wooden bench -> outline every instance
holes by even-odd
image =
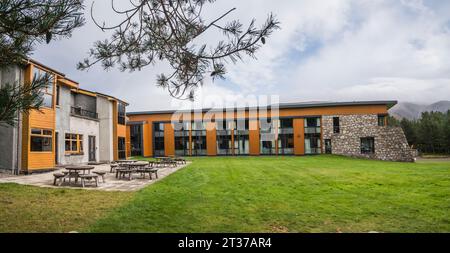
[[[53,176],[54,176],[54,180],[53,185],[56,185],[56,181],[59,180],[59,185],[58,183],[59,187],[62,183],[64,179],[64,183],[65,182],[65,178],[66,174],[62,173],[54,173]]]
[[[105,183],[105,174],[108,172],[100,171],[95,171],[92,173],[96,174],[102,178],[102,183]]]
[[[94,174],[80,174],[79,177],[81,179],[81,183],[83,188],[85,187],[85,183],[86,179],[88,181],[94,180],[95,182],[96,187],[98,187],[98,175]]]
[[[111,163],[110,166],[110,173],[116,172],[115,171],[118,167],[119,165],[116,163]]]
[[[136,171],[129,169],[119,169],[121,170],[116,170],[116,176],[119,179],[126,177],[124,176],[128,174],[128,180],[131,180],[132,178],[132,173]]]

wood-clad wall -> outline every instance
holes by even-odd
[[[56,75],[53,84],[53,108],[46,108],[42,107],[39,111],[33,110],[23,114],[22,147],[22,168],[29,172],[42,169],[50,169],[55,167],[55,151],[56,147],[55,139],[56,117],[55,109],[56,99]],[[31,138],[30,133],[33,128],[52,130],[52,151],[44,152],[31,152]],[[29,84],[33,78],[33,71],[36,66],[29,64],[25,71],[25,85]],[[53,74],[52,72],[45,69],[43,70]]]
[[[152,156],[152,140],[150,132],[151,132],[150,125],[151,124],[145,123],[143,125],[143,155],[147,157]]]
[[[174,156],[175,154],[174,129],[171,123],[165,123],[164,126],[164,143],[165,155],[168,156]]]
[[[209,156],[213,156],[217,155],[216,132],[216,124],[213,122],[208,122],[207,125],[206,129],[207,129],[206,135],[207,149],[207,155]]]
[[[250,144],[249,150],[249,154],[252,155],[259,155],[260,153],[260,144],[259,121],[257,120],[249,120],[249,129],[250,127],[249,134],[249,146]]]
[[[131,156],[131,150],[130,133],[130,126],[126,126],[126,156],[129,157]]]
[[[304,119],[300,118],[298,118],[293,120],[294,140],[294,154],[297,155],[303,155],[304,153]]]

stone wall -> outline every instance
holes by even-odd
[[[378,115],[374,114],[372,115],[327,115],[322,117],[323,139],[331,139],[332,153],[341,155],[374,159],[394,161],[414,161],[414,156],[413,151],[409,146],[403,131],[400,127],[378,126]],[[374,154],[361,154],[361,138],[366,137],[374,137],[375,143],[375,150]],[[339,117],[340,125],[340,133],[333,133],[333,117]]]

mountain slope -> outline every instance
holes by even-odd
[[[420,118],[422,112],[428,111],[432,111],[447,112],[450,108],[450,101],[440,101],[435,103],[427,105],[420,104],[407,102],[401,102],[389,110],[389,113],[394,117],[400,119],[405,118],[410,119],[416,119]]]

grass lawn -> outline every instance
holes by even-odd
[[[106,192],[86,190],[53,189],[49,188],[44,188],[14,184],[0,184],[0,232],[66,232],[77,230],[84,229],[101,217],[107,215],[113,208],[121,205],[132,197],[132,193],[114,192]]]
[[[66,231],[75,230],[89,232],[338,232],[365,232],[369,231],[392,232],[450,232],[450,162],[428,163],[399,163],[363,160],[326,155],[303,157],[237,157],[193,158],[191,165],[140,191],[132,193],[47,189],[14,185],[0,185],[0,231]],[[77,222],[64,219],[71,216],[76,217]],[[72,201],[66,201],[68,195]]]
[[[334,156],[315,156],[311,157],[287,157],[195,158],[192,165],[168,177],[164,180],[137,193],[134,199],[90,227],[90,231],[101,232],[111,231],[168,232],[363,232],[371,231],[392,232],[450,232],[450,163],[434,163],[418,164],[360,160]]]

